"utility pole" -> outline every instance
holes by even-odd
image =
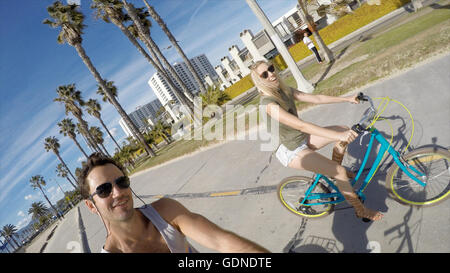
[[[305,79],[298,67],[295,61],[291,55],[283,42],[277,33],[269,20],[262,10],[256,2],[256,0],[245,0],[263,26],[270,38],[288,66],[297,84],[298,89],[304,92],[308,93],[312,93],[314,89],[313,85]]]

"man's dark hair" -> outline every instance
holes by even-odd
[[[91,154],[88,158],[86,165],[84,165],[78,177],[78,186],[80,190],[81,195],[83,199],[88,199],[90,194],[89,184],[87,183],[86,179],[88,175],[93,168],[97,166],[102,166],[108,164],[112,164],[119,168],[126,176],[126,171],[122,165],[111,158],[107,157],[100,153],[96,152],[96,153]]]

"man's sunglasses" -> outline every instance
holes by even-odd
[[[267,70],[263,72],[260,76],[261,78],[266,79],[269,77],[268,71],[269,72],[273,73],[275,70],[275,69],[274,65],[270,65],[267,69]]]
[[[94,193],[90,195],[90,198],[97,194],[100,198],[105,198],[109,196],[111,194],[113,186],[111,182],[105,182],[97,187]],[[129,188],[130,184],[130,179],[126,176],[122,176],[118,178],[113,182],[121,189],[125,189]]]

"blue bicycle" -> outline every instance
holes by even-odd
[[[361,165],[355,177],[351,182],[353,187],[362,174],[376,140],[380,145],[377,156],[363,182],[356,193],[363,202],[366,198],[363,192],[375,174],[386,153],[392,156],[395,163],[390,167],[386,177],[386,187],[391,197],[403,204],[419,206],[427,206],[437,204],[450,196],[450,152],[446,149],[435,147],[430,147],[415,149],[403,155],[391,146],[393,135],[390,141],[384,138],[380,132],[373,126],[376,121],[381,120],[380,115],[390,101],[397,102],[407,110],[410,115],[414,130],[414,123],[410,112],[403,104],[389,98],[377,98],[384,99],[376,111],[373,101],[369,96],[359,93],[358,97],[359,101],[369,101],[371,106],[365,111],[360,122],[351,128],[359,134],[370,134],[370,140]],[[317,218],[326,216],[333,212],[335,205],[346,200],[331,179],[321,174],[316,174],[313,178],[302,176],[295,176],[286,178],[280,182],[277,192],[280,202],[291,212],[302,217]],[[383,109],[379,111],[385,101]],[[405,150],[410,144],[412,136]],[[362,220],[369,221],[367,218]]]

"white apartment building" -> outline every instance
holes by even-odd
[[[173,120],[177,121],[181,118],[177,115],[172,111],[173,106],[180,103],[174,94],[172,89],[168,83],[162,75],[158,71],[149,79],[148,83],[151,88],[159,101],[164,108],[169,113]]]
[[[157,72],[149,79],[148,83],[158,99],[170,115],[174,121],[178,121],[181,116],[175,105],[180,103],[175,96],[173,91],[166,80]],[[204,80],[208,75],[211,79],[218,80],[218,75],[205,55],[204,53],[189,60],[200,78]],[[174,69],[189,91],[195,96],[199,93],[200,89],[192,74],[189,70],[186,64],[183,62],[173,64]],[[167,73],[176,87],[180,90],[182,90],[180,86],[170,73]]]

